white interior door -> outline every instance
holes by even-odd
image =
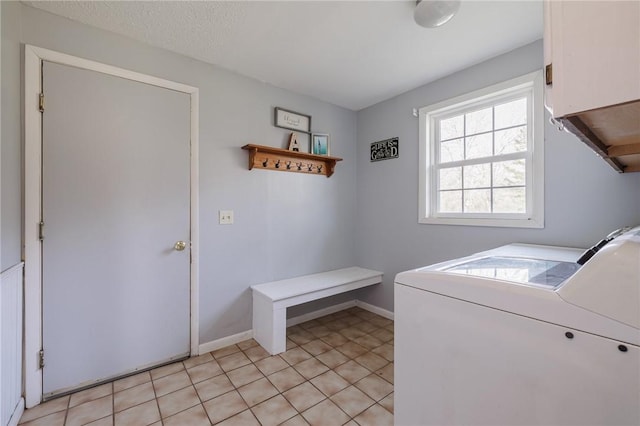
[[[187,94],[96,72],[44,61],[43,66],[43,87],[46,108],[43,115],[42,178],[42,216],[44,224],[44,238],[42,247],[43,345],[45,364],[43,371],[43,396],[47,397],[188,355],[190,348],[190,100]],[[178,251],[173,246],[178,241],[186,242],[185,250]]]

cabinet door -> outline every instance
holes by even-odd
[[[553,64],[553,116],[559,117],[594,109],[628,102],[640,99],[640,2],[634,1],[555,1],[551,0],[545,5],[548,9],[545,13],[545,36],[551,39],[545,42],[545,62],[550,57]]]

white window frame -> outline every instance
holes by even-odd
[[[543,74],[541,70],[419,109],[419,207],[418,222],[422,224],[434,224],[534,228],[544,228],[544,116],[543,93]],[[527,142],[527,152],[510,154],[499,157],[505,160],[526,158],[526,173],[527,213],[521,214],[477,213],[437,213],[438,182],[437,171],[438,147],[432,141],[436,140],[436,120],[461,114],[467,109],[491,105],[517,97],[521,97],[525,93],[528,99]],[[487,158],[479,158],[476,163],[486,163]]]

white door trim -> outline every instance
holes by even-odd
[[[44,60],[55,63],[98,72],[189,94],[191,110],[190,195],[190,228],[191,250],[190,279],[190,345],[191,355],[197,355],[199,350],[199,234],[198,193],[199,89],[194,87],[100,63],[25,44],[25,78],[24,82],[25,132],[25,181],[24,192],[25,211],[24,215],[25,307],[24,377],[26,406],[30,408],[41,402],[43,387],[41,370],[39,366],[39,353],[42,343],[42,318],[41,247],[38,225],[41,219],[41,164],[42,156],[41,147],[42,125],[39,107],[39,95],[41,91],[41,65]]]

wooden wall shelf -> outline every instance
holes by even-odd
[[[322,175],[329,177],[334,173],[336,163],[343,160],[341,158],[293,151],[267,146],[248,144],[241,148],[249,152],[249,161],[248,166],[249,170],[255,168],[281,171]]]

